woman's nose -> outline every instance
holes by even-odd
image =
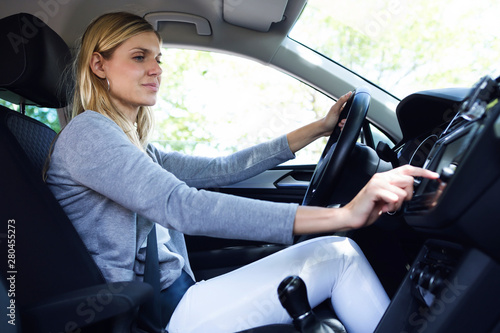
[[[150,75],[159,76],[162,74],[162,69],[159,63],[155,60],[152,61],[152,66],[149,72]]]

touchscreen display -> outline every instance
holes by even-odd
[[[456,132],[446,137],[439,140],[434,146],[425,164],[425,168],[435,171],[441,175],[440,179],[435,180],[423,179],[416,189],[413,199],[407,206],[406,211],[413,212],[429,210],[436,205],[446,186],[448,179],[444,179],[446,174],[453,173],[458,166],[462,156],[466,151],[471,131],[462,127],[462,130]]]

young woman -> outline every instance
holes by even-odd
[[[397,210],[412,194],[413,176],[438,177],[432,172],[407,166],[374,176],[353,200],[343,208],[307,207],[248,199],[200,190],[195,188],[218,186],[241,181],[294,157],[295,152],[321,136],[329,135],[337,124],[339,112],[349,96],[342,96],[325,117],[276,139],[225,157],[213,159],[187,156],[172,152],[163,152],[148,144],[148,135],[152,128],[151,112],[148,107],[155,104],[161,80],[161,42],[159,36],[145,20],[129,13],[113,13],[103,15],[92,22],[83,36],[75,64],[76,85],[73,103],[73,119],[60,134],[54,147],[47,173],[48,184],[79,233],[107,281],[141,280],[144,272],[145,241],[152,227],[157,227],[162,289],[166,289],[184,273],[194,278],[189,263],[183,234],[247,239],[290,244],[295,234],[332,232],[362,227],[373,223],[381,213]],[[168,332],[232,332],[266,324],[290,322],[290,318],[278,301],[276,290],[282,278],[291,275],[300,275],[307,284],[310,301],[313,307],[329,297],[339,317],[349,332],[368,332],[374,329],[389,303],[389,299],[361,251],[351,239],[338,237],[322,237],[299,244],[228,274],[206,281],[200,281],[189,288],[180,301],[168,323]]]

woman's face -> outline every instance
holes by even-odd
[[[106,77],[109,82],[109,93],[112,100],[119,109],[130,117],[134,121],[140,106],[150,106],[155,105],[160,84],[162,71],[159,65],[161,56],[159,40],[154,32],[145,32],[130,38],[119,46],[108,60],[102,59],[102,67]]]

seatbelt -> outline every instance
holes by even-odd
[[[164,325],[161,317],[162,311],[161,307],[160,294],[161,290],[160,283],[160,275],[157,240],[156,229],[156,225],[154,225],[147,238],[146,256],[144,272],[144,282],[150,284],[153,288],[154,293],[153,297],[141,306],[138,316],[138,327],[149,332],[156,333],[165,332],[166,322]]]
[[[146,256],[144,274],[144,281],[152,286],[154,291],[154,297],[142,305],[139,311],[138,323],[138,327],[152,333],[162,333],[166,332],[166,326],[178,304],[188,289],[195,283],[191,277],[186,271],[182,270],[181,274],[171,286],[161,292],[160,279],[160,273],[156,229],[156,225],[154,225],[147,238]]]
[[[186,271],[182,270],[181,275],[177,278],[173,284],[161,292],[161,299],[160,297],[162,312],[162,319],[168,323],[175,309],[186,292],[191,286],[195,283],[191,277]]]

